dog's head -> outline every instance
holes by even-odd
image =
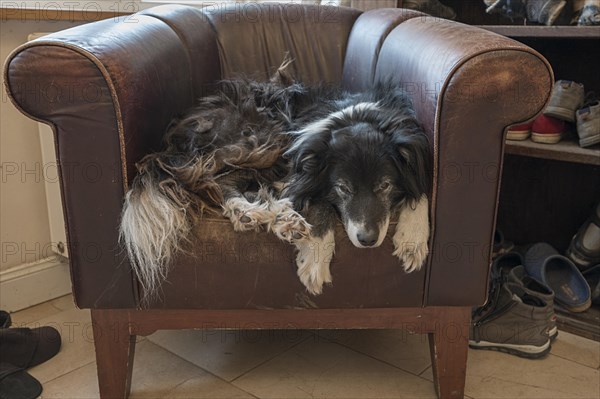
[[[430,146],[410,108],[391,109],[371,101],[350,106],[323,119],[309,124],[297,134],[296,139],[288,154],[293,156],[293,174],[288,193],[297,208],[302,209],[313,201],[328,201],[337,209],[349,238],[356,247],[363,248],[380,246],[386,235],[391,215],[397,207],[405,201],[415,201],[428,192],[430,183]]]

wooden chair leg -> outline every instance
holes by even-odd
[[[440,399],[462,399],[464,395],[467,359],[470,317],[472,309],[463,307],[447,308],[434,333],[429,333],[429,340],[434,382],[437,394]]]
[[[99,390],[101,399],[124,399],[129,396],[132,372],[136,335],[130,335],[129,323],[123,311],[107,310],[91,310],[96,357]]]

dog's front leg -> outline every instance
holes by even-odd
[[[245,197],[243,193],[253,180],[254,176],[249,172],[244,170],[239,170],[219,179],[219,183],[223,196],[223,215],[230,219],[235,231],[241,232],[246,231],[260,231],[263,226],[268,226],[273,222],[274,216],[273,212],[269,209],[271,196],[266,189],[259,190],[252,202]]]
[[[393,254],[400,258],[407,273],[418,270],[421,268],[428,254],[428,243],[430,231],[429,224],[429,205],[427,197],[424,195],[415,203],[405,203],[400,210],[400,214],[393,240],[395,250]]]
[[[312,225],[312,230],[310,234],[301,240],[296,240],[294,243],[298,251],[296,261],[298,269],[297,273],[301,281],[310,293],[314,295],[321,294],[324,283],[331,283],[332,279],[330,271],[330,265],[335,249],[334,229],[336,221],[336,214],[334,209],[328,204],[323,203],[311,205],[305,213],[307,221]]]

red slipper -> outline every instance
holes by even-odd
[[[527,139],[530,135],[533,122],[530,122],[522,124],[514,125],[510,126],[507,130],[507,134],[506,139],[509,140],[514,140],[518,141]]]
[[[562,136],[565,131],[565,122],[561,120],[542,114],[534,120],[532,127],[532,141],[539,143],[552,144],[558,143],[562,138]]]

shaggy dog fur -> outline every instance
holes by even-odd
[[[285,63],[270,82],[261,83],[247,80],[224,81],[218,95],[201,99],[197,107],[170,126],[165,138],[166,150],[144,157],[137,166],[139,172],[126,196],[121,223],[121,237],[146,296],[155,293],[167,275],[173,255],[184,248],[194,225],[205,212],[221,213],[230,219],[236,231],[267,230],[298,248],[297,264],[299,278],[312,294],[321,294],[323,284],[331,282],[329,264],[334,251],[333,227],[340,218],[352,243],[359,248],[378,247],[385,237],[391,217],[399,217],[393,240],[396,252],[407,272],[420,269],[428,252],[429,225],[427,195],[430,183],[430,145],[416,120],[407,96],[398,86],[384,83],[365,93],[348,93],[322,87],[308,87],[293,81],[285,72]]]

